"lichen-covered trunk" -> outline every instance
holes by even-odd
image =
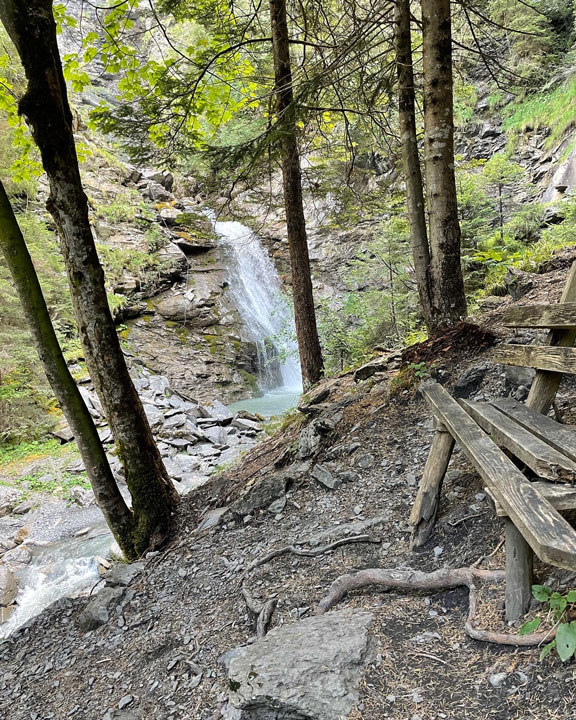
[[[430,283],[432,298],[432,325],[436,330],[453,324],[466,316],[466,302],[461,265],[461,234],[458,216],[456,186],[454,168],[454,135],[451,12],[450,0],[422,0],[423,63],[424,85],[424,143],[427,204],[429,216],[430,270]]]
[[[126,557],[133,557],[132,534],[133,517],[116,484],[95,425],[63,356],[31,257],[2,183],[0,181],[0,247],[18,294],[23,312],[30,327],[36,349],[51,387],[73,432],[85,466],[97,503]]]
[[[29,121],[51,187],[47,206],[58,228],[76,319],[88,369],[111,428],[132,498],[133,521],[132,538],[135,555],[162,544],[170,535],[177,494],[167,474],[151,433],[141,402],[129,375],[108,305],[103,271],[98,258],[89,220],[87,199],[82,186],[72,127],[72,119],[58,48],[51,0],[29,0],[25,2],[1,0],[0,17],[19,53],[28,81],[27,90],[20,103],[20,111]]]
[[[396,0],[395,9],[395,45],[398,87],[399,128],[401,141],[402,155],[406,185],[406,198],[415,276],[420,303],[421,313],[428,328],[433,329],[432,312],[432,301],[430,285],[430,255],[426,219],[425,201],[416,127],[415,96],[415,84],[412,51],[410,0]]]
[[[285,0],[270,0],[270,7],[275,75],[275,84],[277,123],[281,133],[280,144],[282,167],[284,199],[291,269],[295,321],[304,389],[317,382],[323,377],[323,358],[317,329],[303,201],[299,148],[297,140],[297,131]]]

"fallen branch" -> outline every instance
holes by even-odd
[[[314,614],[319,616],[332,608],[349,592],[373,585],[382,587],[386,590],[392,589],[415,590],[441,590],[464,586],[469,588],[469,610],[465,626],[465,630],[469,637],[480,641],[519,647],[527,647],[541,644],[554,638],[556,633],[555,629],[546,632],[534,633],[522,636],[477,629],[473,625],[477,609],[476,581],[490,581],[503,582],[505,578],[505,570],[485,570],[469,567],[452,569],[444,568],[429,573],[413,570],[379,569],[368,569],[341,576],[334,581],[327,594],[316,607]]]
[[[260,566],[279,556],[290,553],[300,556],[314,557],[325,553],[347,544],[360,543],[380,543],[381,540],[372,536],[364,534],[341,539],[322,547],[306,549],[293,545],[285,546],[271,551],[265,555],[257,559],[247,566],[244,574],[248,573]]]

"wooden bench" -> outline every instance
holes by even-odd
[[[576,431],[547,417],[564,373],[576,374],[576,350],[572,347],[576,338],[576,262],[571,269],[560,302],[555,305],[535,305],[510,308],[503,316],[503,326],[520,328],[549,328],[546,344],[541,346],[504,344],[494,349],[493,360],[499,363],[534,367],[537,371],[525,405],[509,398],[487,402],[457,401],[438,383],[424,385],[422,391],[434,415],[436,430],[410,518],[412,529],[412,548],[420,547],[427,541],[434,529],[442,483],[456,442],[484,480],[488,494],[493,499],[496,513],[506,519],[506,618],[510,621],[517,620],[527,611],[531,596],[533,553],[546,563],[576,571],[576,532],[559,512],[576,508]]]

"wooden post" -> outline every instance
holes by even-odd
[[[562,377],[562,373],[545,371],[538,371],[531,386],[526,405],[537,412],[547,414],[558,390]],[[564,329],[560,330],[551,330],[548,334],[546,344],[553,346],[573,347],[576,337],[576,329]],[[576,261],[571,268],[559,303],[576,302]]]
[[[443,480],[454,448],[454,439],[443,424],[436,419],[436,430],[424,470],[416,499],[411,512],[410,522],[413,527],[411,539],[411,550],[420,547],[426,543],[434,530]]]
[[[531,596],[533,557],[533,550],[511,521],[506,519],[506,620],[511,621],[518,620],[527,611]],[[547,414],[557,393],[562,377],[562,373],[539,370],[536,374],[525,405],[540,413]],[[559,330],[551,330],[548,334],[546,345],[554,346],[572,347],[576,339],[576,329],[563,329]],[[576,302],[576,261],[571,268],[559,303]]]
[[[533,553],[530,547],[511,520],[506,517],[505,522],[506,552],[506,591],[505,596],[506,620],[510,622],[520,619],[527,611],[530,603],[533,572]]]

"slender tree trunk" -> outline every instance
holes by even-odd
[[[76,319],[88,369],[114,436],[120,460],[123,464],[127,484],[131,494],[134,518],[132,536],[135,554],[140,554],[161,544],[171,533],[172,517],[177,501],[177,494],[167,474],[151,433],[142,405],[129,374],[108,305],[103,271],[98,258],[89,221],[87,199],[82,187],[72,127],[72,118],[58,48],[51,0],[1,0],[0,17],[19,53],[28,81],[27,91],[20,103],[20,112],[29,120],[50,184],[50,194],[47,205],[58,229],[69,281]]]
[[[51,387],[73,432],[98,504],[113,534],[127,557],[135,556],[132,541],[133,517],[117,487],[95,425],[64,359],[34,267],[22,234],[2,183],[0,181],[0,247],[17,290],[21,305],[29,325],[38,354]]]
[[[503,229],[504,221],[503,198],[502,189],[502,184],[498,184],[499,204],[499,213],[500,235],[501,243],[504,244],[504,233]]]
[[[270,10],[272,31],[277,119],[281,134],[281,150],[284,198],[290,256],[295,319],[303,381],[305,388],[319,381],[323,375],[323,358],[317,330],[303,202],[300,157],[297,140],[296,116],[293,92],[288,30],[285,0],[270,0]]]
[[[417,137],[415,103],[415,82],[413,69],[410,10],[410,0],[395,0],[395,45],[398,85],[399,126],[406,187],[407,210],[410,229],[415,276],[422,315],[428,328],[432,330],[432,301],[430,285],[430,255],[426,220],[423,184]]]
[[[424,96],[425,169],[429,219],[430,261],[430,283],[432,294],[432,324],[437,329],[449,326],[466,316],[466,303],[460,257],[461,233],[458,219],[457,198],[454,168],[454,137],[451,14],[450,0],[422,0]]]

